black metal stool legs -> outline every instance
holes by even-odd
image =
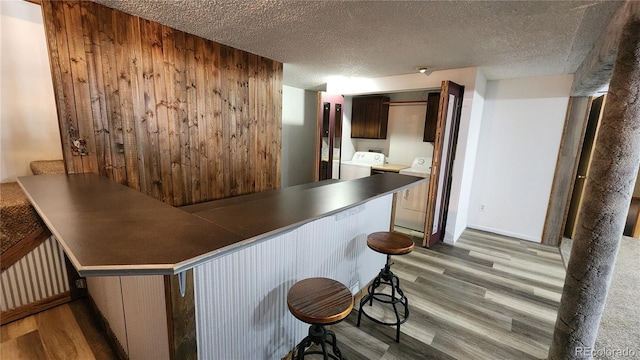
[[[358,316],[357,327],[361,326],[360,325],[362,313],[371,320],[379,324],[386,325],[396,326],[396,337],[395,341],[399,343],[400,333],[400,325],[408,320],[409,315],[408,300],[399,286],[399,279],[390,269],[391,265],[390,256],[387,254],[387,261],[385,266],[371,284],[368,288],[368,293],[361,299],[359,312]],[[364,307],[368,302],[370,307],[373,305],[373,300],[392,305],[396,320],[395,322],[385,322],[374,318],[365,312]],[[391,288],[391,295],[375,291],[382,285],[389,285]],[[397,304],[403,305],[403,316],[400,315]]]
[[[322,354],[324,359],[344,360],[344,359],[337,345],[337,339],[335,333],[330,330],[326,330],[324,326],[315,324],[310,326],[308,336],[303,339],[298,345],[296,354],[293,360],[303,360],[305,355],[316,354]],[[313,344],[316,344],[320,346],[321,350],[309,350],[305,352],[305,349]],[[329,353],[327,349],[327,344],[331,345],[331,347],[333,354]]]

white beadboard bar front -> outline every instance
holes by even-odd
[[[384,265],[386,257],[367,248],[366,239],[369,233],[389,230],[392,204],[392,193],[331,216],[321,218],[259,243],[215,259],[194,268],[194,283],[198,352],[198,359],[281,359],[307,334],[308,325],[296,319],[289,313],[286,301],[288,289],[299,280],[311,277],[327,277],[342,282],[355,293],[373,279]]]

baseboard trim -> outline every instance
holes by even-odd
[[[52,308],[54,307],[71,301],[71,293],[69,291],[56,295],[40,300],[12,309],[5,311],[0,314],[0,325],[3,325]]]
[[[502,230],[475,224],[468,224],[467,226],[468,228],[483,231],[511,237],[519,239],[533,242],[537,243],[541,243],[541,239],[526,235]]]

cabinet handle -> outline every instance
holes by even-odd
[[[404,198],[407,199],[408,199],[409,195],[409,189],[406,189],[404,194]]]

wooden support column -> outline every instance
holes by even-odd
[[[165,276],[165,295],[167,311],[167,318],[169,342],[169,352],[172,360],[197,360],[197,346],[194,293],[193,270],[187,270],[185,275],[186,284],[184,297],[180,292],[180,287],[178,279],[178,275]]]
[[[640,13],[633,12],[622,29],[608,97],[596,142],[585,190],[582,211],[577,227],[560,306],[548,359],[582,359],[591,357],[610,282],[640,162],[640,55]]]

